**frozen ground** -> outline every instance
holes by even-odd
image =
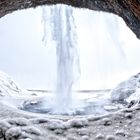
[[[43,94],[39,94],[30,92],[23,90],[4,73],[0,73],[0,89],[1,93],[0,102],[0,139],[3,140],[140,140],[140,130],[139,126],[140,122],[140,108],[137,100],[137,105],[133,106],[133,104],[131,108],[124,108],[120,110],[113,113],[107,114],[95,114],[77,116],[69,115],[71,116],[61,115],[49,115],[45,114],[33,113],[24,111],[17,108],[22,106],[25,101],[40,101],[44,96]],[[138,93],[139,87],[137,87],[135,93],[134,91],[135,96],[132,94],[128,96],[124,100],[130,102],[135,99],[132,97],[137,97],[135,100],[139,98]],[[139,81],[139,74],[132,77],[138,79],[135,81]],[[112,106],[106,106],[106,110],[112,109]],[[90,101],[97,97],[92,97],[90,93]],[[119,89],[121,87],[122,90],[122,84],[115,88]],[[88,96],[84,97],[86,93],[81,96],[84,99]],[[103,94],[98,97],[104,98]],[[128,89],[128,85],[124,87]],[[111,94],[114,94],[113,90]],[[123,90],[124,91],[129,91],[127,90]]]

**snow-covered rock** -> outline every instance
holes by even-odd
[[[9,96],[13,94],[19,94],[23,91],[22,90],[14,81],[13,79],[12,81],[12,78],[8,76],[8,75],[3,72],[0,71],[0,96]]]
[[[8,129],[5,134],[6,140],[15,140],[19,138],[22,134],[21,128],[19,127],[13,127],[9,129]]]
[[[67,125],[70,127],[80,128],[88,125],[88,120],[86,119],[80,118],[82,119],[72,119],[67,122]]]
[[[41,131],[35,127],[31,126],[28,126],[21,129],[28,134],[37,135],[41,135]]]
[[[3,120],[1,121],[0,122],[0,135],[5,133],[11,126],[7,121]]]
[[[111,91],[111,99],[114,103],[114,101],[117,102],[124,103],[126,102],[128,97],[129,97],[133,94],[136,93],[137,90],[140,89],[140,73],[137,74],[131,77],[127,80],[123,82],[122,82],[115,88]]]
[[[7,121],[10,125],[19,126],[26,126],[30,123],[29,122],[27,119],[23,118],[14,118],[10,119],[7,119]]]
[[[53,120],[52,122],[52,120],[48,122],[46,128],[47,126],[47,129],[51,130],[62,129],[66,129],[67,127],[67,126],[63,121],[59,120]]]
[[[20,88],[20,86],[13,81],[15,80],[12,80],[12,78],[3,72],[0,71],[0,99],[1,103],[2,103],[8,106],[16,109],[18,108],[22,108],[25,101],[26,103],[29,100],[36,100],[33,98],[37,98],[37,96],[32,94],[32,92],[30,92],[24,89]]]

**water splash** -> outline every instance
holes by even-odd
[[[50,39],[52,39],[55,43],[56,50],[57,72],[56,93],[54,98],[53,111],[53,112],[58,114],[66,112],[65,113],[69,112],[69,110],[71,110],[73,104],[72,101],[72,86],[74,82],[78,79],[80,70],[79,65],[79,60],[76,48],[77,43],[76,40],[76,33],[73,15],[73,11],[71,7],[59,5],[48,8],[43,8],[43,12],[44,30],[44,35],[43,40],[46,46]]]
[[[58,6],[46,7],[43,8],[43,13],[44,35],[43,40],[45,45],[51,47],[55,46],[56,50],[56,76],[57,74],[56,83],[56,88],[55,95],[51,104],[48,109],[50,114],[74,114],[79,108],[82,108],[86,111],[88,109],[84,109],[87,106],[86,102],[80,102],[79,105],[75,104],[74,99],[72,95],[72,88],[73,84],[79,76],[80,70],[79,64],[79,60],[76,47],[77,45],[77,41],[76,30],[74,21],[73,10],[72,8],[67,6],[57,5]],[[113,70],[112,67],[117,68],[118,60],[112,62],[111,58],[117,58],[120,56],[121,63],[125,64],[122,61],[125,57],[120,40],[119,39],[119,32],[117,31],[118,27],[117,21],[116,19],[112,22],[109,17],[101,14],[97,21],[101,28],[100,28],[94,23],[94,30],[97,31],[96,35],[92,36],[92,41],[94,41],[95,48],[95,52],[100,51],[96,54],[98,61],[97,66],[99,75],[104,76],[104,78],[109,79],[109,75],[111,70]],[[106,85],[104,81],[103,86]],[[95,14],[95,19],[97,18]],[[111,33],[113,29],[113,34]],[[102,69],[104,70],[102,74]],[[104,58],[104,61],[101,59]],[[48,107],[48,104],[45,105]],[[95,70],[93,71],[95,74]],[[111,50],[111,55],[110,53]],[[94,68],[95,69],[95,65]]]

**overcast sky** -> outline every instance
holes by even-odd
[[[117,83],[135,73],[140,72],[140,52],[140,42],[130,30],[126,26],[122,19],[116,17],[111,14],[99,13],[87,10],[79,10],[74,10],[74,15],[77,29],[78,43],[77,49],[79,54],[81,71],[81,76],[79,80],[76,84],[76,89],[90,89],[109,88],[115,86]],[[43,34],[42,17],[42,11],[41,7],[36,9],[32,9],[15,12],[4,17],[0,19],[0,48],[1,52],[0,57],[0,70],[8,74],[20,85],[24,88],[34,89],[52,89],[54,84],[54,76],[55,78],[54,70],[56,62],[55,61],[55,48],[50,45],[45,47],[44,48],[42,41]]]

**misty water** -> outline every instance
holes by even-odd
[[[0,59],[0,69],[11,76],[23,87],[27,89],[33,89],[30,91],[39,95],[40,92],[35,89],[41,89],[41,95],[43,94],[43,98],[37,99],[39,100],[25,101],[24,106],[22,109],[33,112],[53,114],[77,114],[81,115],[90,114],[102,114],[121,108],[121,106],[112,104],[110,100],[110,89],[114,88],[118,83],[126,79],[130,76],[139,72],[139,67],[137,59],[139,58],[139,42],[134,35],[126,26],[122,19],[114,15],[100,12],[95,12],[83,9],[77,9],[67,6],[57,5],[59,6],[44,7],[17,12],[4,17],[0,22],[0,31],[5,33],[1,36],[0,45],[5,47],[1,48],[2,52]],[[49,93],[44,90],[51,91]]]
[[[104,108],[105,105],[108,106],[111,104],[111,100],[110,102],[109,99],[97,99],[97,101],[94,100],[98,97],[89,97],[88,101],[87,99],[81,100],[77,98],[72,90],[73,86],[74,83],[79,80],[80,74],[80,67],[79,56],[77,50],[77,35],[75,23],[75,19],[73,14],[73,10],[72,8],[67,6],[57,5],[58,6],[47,7],[43,7],[43,11],[42,15],[43,19],[44,32],[43,41],[45,46],[47,47],[50,42],[53,42],[51,46],[51,47],[55,47],[56,55],[56,80],[55,91],[53,92],[53,96],[51,100],[45,99],[39,103],[32,105],[28,103],[24,105],[24,109],[27,110],[40,113],[57,114],[82,115],[96,113],[107,112]],[[112,50],[112,56],[114,56],[114,54],[119,56],[120,63],[119,61],[120,67],[124,68],[125,64],[125,56],[121,43],[119,39],[118,40],[119,36],[117,29],[118,29],[117,25],[117,21],[115,18],[114,23],[113,27],[112,25],[113,35],[112,33],[108,31],[107,36],[109,37],[108,41],[112,42],[114,48],[115,54]],[[104,28],[108,28],[111,24],[107,18],[102,17],[105,22]],[[108,92],[103,91],[101,95],[100,96],[104,94],[109,94],[109,90]],[[87,95],[85,96],[90,96],[90,94],[94,94],[94,93],[90,92],[92,93],[86,93]],[[106,51],[111,51],[109,50],[103,50]],[[101,93],[97,93],[95,94],[100,94]],[[106,61],[110,61],[109,59]],[[105,96],[108,97],[108,95]]]
[[[43,11],[44,33],[44,37],[43,40],[45,43],[46,48],[47,46],[48,38],[49,38],[55,42],[54,46],[56,47],[56,62],[57,66],[56,75],[57,75],[56,80],[56,89],[54,97],[54,103],[53,107],[54,111],[52,112],[60,113],[67,112],[72,106],[72,86],[77,76],[76,73],[79,75],[79,64],[77,51],[76,46],[77,48],[76,39],[76,33],[74,20],[73,16],[73,12],[72,8],[68,7],[56,6],[52,6],[54,7],[46,8],[44,6]],[[50,29],[50,38],[49,34],[47,34],[48,29]],[[44,14],[48,13],[47,14],[47,15]]]

